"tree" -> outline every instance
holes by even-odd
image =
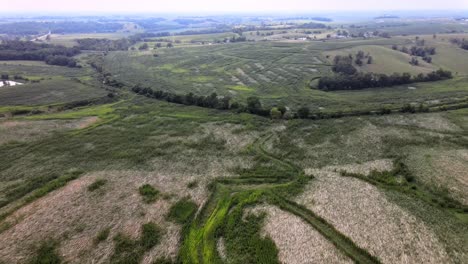
[[[280,119],[282,118],[282,114],[277,107],[273,107],[270,111],[270,117],[273,119]]]
[[[278,109],[281,113],[283,115],[287,112],[287,108],[285,106],[281,105],[282,106],[278,106]]]
[[[363,63],[361,59],[360,58],[356,58],[355,63],[357,64],[355,65],[362,66],[363,64]]]
[[[372,64],[373,62],[373,57],[372,56],[368,56],[367,64]]]
[[[161,48],[162,46],[162,44],[160,43],[156,43],[155,46],[157,48]]]
[[[149,46],[147,45],[149,44],[146,43],[142,44],[139,48],[139,50],[147,50]]]
[[[361,50],[360,49],[356,55],[356,58],[361,59],[363,59],[365,56],[364,52]]]
[[[304,107],[299,108],[297,113],[299,118],[305,119],[309,117],[310,110],[309,109],[309,108],[304,106]]]
[[[173,44],[169,42],[168,44],[167,42],[166,48],[172,48],[173,46]]]
[[[229,109],[230,107],[230,99],[232,99],[228,96],[224,96],[223,99],[222,97],[219,103],[220,103],[220,108],[223,109]]]
[[[417,58],[416,57],[412,57],[411,61],[410,62],[411,65],[418,66],[419,64],[419,62]]]
[[[191,92],[187,94],[186,93],[184,103],[187,105],[194,105],[196,103],[196,99],[193,93]]]
[[[252,96],[247,98],[247,108],[249,112],[254,113],[258,112],[258,110],[262,109],[262,106],[260,101],[258,97]]]

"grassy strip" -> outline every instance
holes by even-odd
[[[228,211],[231,202],[228,196],[230,195],[217,193],[220,198],[212,196],[205,206],[207,208],[215,204],[215,208],[207,217],[203,217],[202,211],[194,221],[189,225],[188,225],[185,231],[185,236],[179,254],[180,262],[185,263],[221,263],[221,259],[217,253],[216,245],[215,232],[224,220]]]
[[[351,173],[344,171],[340,172],[341,175],[347,177],[354,177],[378,187],[392,191],[396,191],[423,201],[434,206],[436,206],[454,213],[468,215],[468,207],[450,197],[448,191],[440,191],[426,188],[425,186],[416,182],[414,178],[406,167],[406,165],[399,160],[394,161],[394,169],[391,171],[385,171],[381,172],[373,171],[367,176],[362,174],[355,173]]]
[[[78,178],[83,172],[81,171],[73,171],[65,174],[49,182],[35,190],[29,195],[24,198],[22,202],[6,212],[0,215],[0,220],[3,220],[10,215],[20,208],[40,198],[53,191],[65,186],[68,182]],[[0,225],[0,233],[1,233],[12,226],[12,223],[2,222]]]
[[[282,209],[300,217],[312,226],[346,255],[352,259],[357,263],[380,263],[379,259],[370,254],[365,250],[359,247],[350,239],[338,231],[331,225],[325,221],[325,220],[306,208],[294,202],[286,200],[276,196],[273,200],[273,203]]]

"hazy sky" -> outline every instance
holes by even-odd
[[[353,0],[136,0],[134,1],[126,0],[19,0],[0,0],[2,8],[0,12],[28,12],[41,11],[64,12],[130,12],[163,13],[173,13],[182,12],[187,13],[204,12],[208,13],[215,12],[292,12],[358,10],[428,10],[453,10],[468,9],[468,0]]]

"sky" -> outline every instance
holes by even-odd
[[[391,11],[402,10],[468,10],[468,0],[352,0],[191,0],[138,0],[134,1],[124,0],[0,0],[2,8],[1,12],[22,12],[26,13],[35,12],[97,12],[110,13],[114,12],[135,13],[202,13],[231,12],[229,13],[280,12],[284,13],[291,12],[336,11],[344,11],[348,10],[353,11],[367,11],[374,10],[383,11],[387,10]]]

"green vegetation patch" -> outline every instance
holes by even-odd
[[[271,238],[262,236],[260,232],[262,227],[265,214],[257,216],[250,214],[243,218],[243,212],[240,207],[236,207],[235,211],[230,213],[224,228],[224,235],[226,239],[226,245],[227,253],[231,263],[261,263],[265,264],[274,263],[280,263],[278,259],[278,250]]]
[[[148,250],[155,246],[160,242],[162,235],[162,230],[159,226],[154,223],[150,222],[151,223],[144,224],[142,227],[142,236],[140,242],[141,246],[146,250]]]
[[[102,230],[97,234],[97,235],[94,241],[96,245],[97,244],[101,242],[104,241],[108,238],[108,237],[110,233],[110,228],[106,228]]]
[[[143,197],[144,202],[147,203],[151,203],[156,201],[159,196],[160,192],[152,186],[148,184],[144,184],[146,185],[142,185],[139,189],[139,192]]]
[[[229,89],[237,91],[252,92],[254,91],[254,89],[250,87],[242,85],[235,85],[233,86],[229,86]]]
[[[120,264],[136,264],[140,263],[145,253],[146,252],[155,246],[160,242],[163,232],[161,228],[155,223],[149,222],[149,223],[142,225],[141,238],[138,240],[133,240],[126,236],[121,234],[117,234],[114,238],[114,253],[111,258],[111,263]]]
[[[195,203],[187,198],[184,198],[175,203],[170,209],[169,213],[168,214],[168,218],[180,224],[184,224],[188,222],[187,221],[191,219],[196,212],[198,207]]]
[[[92,192],[99,189],[107,183],[107,180],[105,179],[98,179],[93,182],[93,183],[88,186],[88,191],[91,191]]]
[[[35,254],[30,260],[27,264],[57,264],[62,263],[62,258],[58,255],[57,250],[58,243],[55,241],[50,240],[42,243],[37,250]]]
[[[429,188],[423,184],[415,180],[415,178],[408,169],[406,165],[398,158],[394,163],[394,169],[391,171],[385,171],[381,172],[373,171],[367,176],[356,173],[351,173],[344,171],[340,172],[342,176],[353,177],[366,181],[374,185],[387,189],[403,193],[412,197],[419,199],[428,203],[456,213],[460,216],[464,214],[468,214],[468,206],[464,205],[460,202],[450,197],[450,193],[447,189],[439,188]]]

